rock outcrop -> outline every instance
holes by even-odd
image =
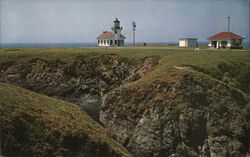
[[[249,143],[250,139],[250,105],[249,97],[243,92],[220,81],[203,74],[187,71],[181,73],[177,73],[163,80],[155,80],[142,86],[129,86],[120,88],[110,92],[107,95],[105,101],[101,107],[101,120],[115,139],[126,147],[136,157],[142,156],[149,157],[164,157],[168,156],[175,157],[189,156],[216,157],[241,156],[246,156],[250,151]]]
[[[250,124],[249,71],[250,66],[246,62],[242,63],[214,63],[214,66],[201,67],[199,64],[189,65],[192,61],[187,60],[188,64],[180,64],[170,59],[160,60],[156,56],[139,59],[130,59],[117,55],[105,54],[107,55],[90,54],[73,58],[68,62],[57,60],[47,60],[39,58],[35,58],[23,61],[16,61],[0,63],[0,82],[16,84],[33,91],[79,104],[97,121],[103,125],[111,136],[128,149],[131,154],[136,157],[199,157],[236,157],[247,156],[250,152]],[[180,59],[180,62],[186,63],[186,57],[195,57],[187,55]]]
[[[71,62],[66,62],[59,60],[46,60],[38,58],[29,59],[24,61],[17,61],[0,63],[0,82],[15,84],[39,93],[76,103],[82,106],[94,119],[98,120],[99,116],[99,107],[101,103],[101,97],[109,91],[127,82],[131,82],[137,80],[153,69],[153,68],[157,63],[159,59],[158,57],[148,57],[138,60],[133,60],[116,55],[109,54],[109,55],[92,54],[90,55],[79,56],[72,58]]]

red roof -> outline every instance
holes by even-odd
[[[102,34],[97,37],[97,39],[108,39],[112,37],[113,33],[112,32],[104,31]]]
[[[214,35],[208,38],[211,39],[242,39],[244,38],[240,36],[231,32],[221,32],[219,33]]]

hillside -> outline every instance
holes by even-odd
[[[130,152],[136,156],[169,156],[173,154],[177,156],[202,156],[206,157],[213,156],[244,156],[249,152],[250,130],[250,102],[249,95],[216,79],[213,79],[206,75],[198,73],[182,70],[168,74],[172,77],[166,79],[160,78],[143,85],[130,85],[122,87],[111,92],[106,95],[105,103],[101,107],[100,121],[104,123],[120,143],[127,147]]]
[[[128,152],[124,148],[109,137],[105,129],[93,120],[79,107],[73,104],[45,96],[11,85],[0,83],[0,115],[2,154],[5,156],[108,156],[106,157],[115,156],[130,156]]]
[[[111,90],[126,82],[131,82],[137,80],[151,69],[146,70],[142,69],[144,65],[154,66],[158,62],[158,57],[146,57],[136,60],[130,60],[127,58],[112,54],[94,54],[90,55],[79,55],[70,59],[72,60],[64,61],[59,59],[55,60],[50,60],[39,58],[31,58],[22,61],[18,60],[14,60],[0,63],[1,70],[0,73],[0,81],[16,84],[39,93],[69,101],[76,103],[83,107],[94,118],[98,121],[98,105],[95,104],[101,104],[101,96]]]
[[[0,82],[15,84],[42,94],[76,103],[84,108],[95,120],[104,125],[110,135],[114,139],[127,148],[130,153],[136,157],[144,156],[149,157],[153,156],[157,157],[174,156],[178,157],[189,156],[215,157],[220,156],[245,156],[250,153],[250,114],[250,53],[246,50],[219,50],[196,53],[191,49],[175,49],[160,47],[151,47],[147,48],[77,48],[55,49],[2,49],[0,60]]]

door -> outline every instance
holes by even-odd
[[[212,41],[212,47],[217,48],[217,41]]]
[[[222,48],[226,48],[227,46],[227,41],[221,41],[221,46]]]

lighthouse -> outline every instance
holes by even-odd
[[[116,20],[114,21],[114,27],[111,27],[112,30],[113,30],[113,32],[115,34],[116,37],[119,37],[121,33],[122,27],[120,27],[120,21],[116,18]],[[117,39],[119,39],[117,38]]]
[[[125,36],[121,34],[122,27],[120,26],[120,22],[117,17],[114,22],[114,26],[112,28],[111,26],[112,33],[111,31],[109,32],[110,31],[105,31],[100,35],[97,37],[98,42],[98,46],[124,46],[125,44],[124,40],[127,38]]]

